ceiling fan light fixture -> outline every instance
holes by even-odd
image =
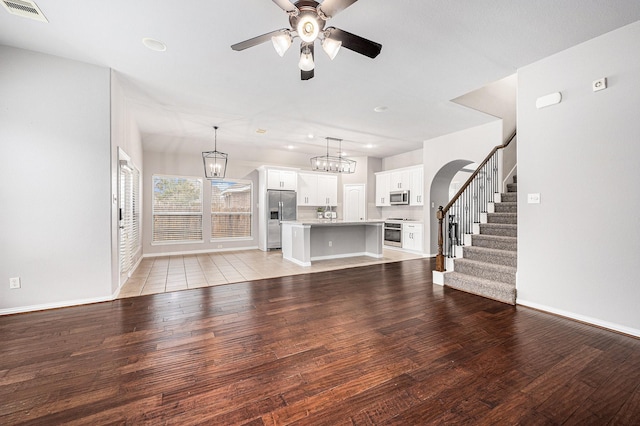
[[[335,58],[341,47],[342,42],[327,37],[326,36],[322,42],[322,47],[324,51],[329,57],[332,61]]]
[[[296,29],[298,34],[303,42],[311,43],[318,37],[320,26],[316,18],[312,14],[308,14],[300,17],[298,21]]]
[[[309,71],[313,70],[315,65],[314,64],[313,56],[308,48],[305,48],[301,53],[299,64],[299,68],[303,71]]]
[[[274,48],[281,58],[286,52],[292,44],[292,39],[291,35],[289,31],[284,31],[277,35],[272,36],[271,38]]]

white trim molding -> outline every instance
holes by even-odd
[[[516,303],[523,306],[532,308],[541,311],[550,313],[567,318],[591,325],[596,326],[635,337],[640,337],[640,330],[618,324],[600,320],[595,318],[582,315],[554,308],[526,300],[518,299]]]

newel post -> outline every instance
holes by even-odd
[[[441,272],[445,272],[445,261],[443,253],[443,220],[444,216],[443,207],[439,206],[436,216],[438,220],[438,252],[436,258],[436,271]]]

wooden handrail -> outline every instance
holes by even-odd
[[[441,272],[445,272],[445,265],[443,249],[444,242],[443,233],[443,220],[446,214],[459,198],[471,184],[480,171],[494,155],[499,150],[507,147],[516,136],[517,134],[517,128],[510,136],[504,144],[494,147],[492,150],[471,175],[445,207],[439,206],[436,216],[438,220],[438,251],[436,257],[436,271]]]
[[[475,170],[450,201],[445,207],[439,206],[443,209],[443,214],[447,212],[471,183],[481,169],[490,159],[498,150],[507,147],[516,136],[517,134],[517,130],[514,131],[504,144],[497,146],[496,145],[483,161]]]

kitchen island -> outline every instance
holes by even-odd
[[[383,228],[384,222],[380,220],[356,221],[351,221],[323,219],[316,220],[282,221],[282,250],[283,258],[302,266],[310,266],[312,261],[358,256],[368,256],[376,258],[383,258]]]

